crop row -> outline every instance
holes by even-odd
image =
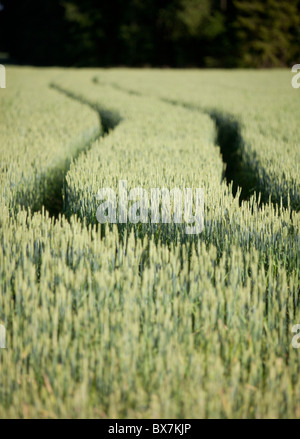
[[[64,174],[72,158],[91,140],[97,137],[101,132],[98,115],[87,106],[81,105],[50,89],[49,84],[52,78],[57,74],[52,71],[43,71],[27,68],[20,69],[12,68],[8,70],[8,88],[1,90],[1,134],[0,193],[0,198],[13,209],[22,206],[37,210],[44,204],[50,205],[55,202],[54,198],[59,190],[56,182],[62,183]]]
[[[232,150],[233,154],[230,159],[236,163],[240,162],[242,172],[248,174],[247,178],[252,186],[248,188],[262,193],[263,200],[267,202],[270,195],[274,202],[280,203],[281,199],[286,207],[289,203],[295,210],[300,210],[300,171],[299,126],[300,110],[297,92],[291,85],[291,74],[288,70],[268,71],[190,71],[186,72],[178,71],[156,71],[138,70],[128,71],[120,69],[116,70],[103,71],[94,77],[94,81],[101,84],[107,83],[120,90],[147,96],[156,96],[163,100],[198,111],[210,114],[213,118],[217,118],[220,124],[230,124],[234,123],[239,125],[239,145],[226,145],[226,149]],[[240,176],[242,181],[247,184],[244,177]]]

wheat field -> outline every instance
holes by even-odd
[[[0,89],[0,323],[6,328],[6,349],[0,349],[0,418],[300,418],[300,351],[293,328],[300,323],[300,203],[299,92],[291,87],[289,70],[228,70],[74,69],[11,67],[7,69],[7,89]],[[99,204],[96,195],[99,188],[108,187],[117,192],[119,180],[126,180],[129,188],[204,188],[204,227],[202,233],[187,236],[182,225],[141,223],[99,224],[96,215]]]

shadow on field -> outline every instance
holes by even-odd
[[[94,104],[89,101],[85,99],[80,95],[69,91],[58,85],[54,83],[50,83],[50,88],[54,89],[68,97],[88,106],[94,110],[99,116],[100,122],[100,126],[102,126],[103,132],[105,134],[109,134],[109,132],[115,128],[120,122],[122,120],[119,114],[103,108],[96,104]]]
[[[162,101],[169,104],[179,106],[192,111],[198,111],[209,115],[214,122],[216,127],[216,145],[220,147],[222,158],[225,165],[224,177],[228,185],[232,184],[232,192],[235,197],[240,187],[240,193],[239,202],[248,201],[253,194],[259,190],[259,183],[255,175],[255,171],[248,166],[243,162],[242,155],[243,141],[240,122],[233,116],[214,109],[201,108],[192,104],[161,98]],[[265,194],[264,200],[268,202],[268,195]]]
[[[237,245],[246,253],[252,246],[256,247],[259,253],[259,264],[264,264],[266,271],[269,266],[269,256],[265,253],[269,245],[268,236],[261,235],[261,229],[253,229],[250,233],[239,231],[239,217],[236,222],[220,212],[221,217],[216,217],[212,220],[205,219],[203,233],[199,235],[187,235],[184,230],[184,225],[170,224],[118,224],[119,243],[123,245],[126,255],[131,232],[136,242],[143,241],[146,237],[152,240],[155,245],[163,245],[172,248],[179,247],[182,268],[187,265],[189,273],[193,247],[197,248],[199,242],[203,242],[207,248],[213,245],[217,249],[214,264],[218,264],[225,251],[229,253],[233,241]],[[224,174],[230,189],[236,194],[239,187],[243,189],[239,201],[248,200],[257,188],[254,170],[245,166],[242,159],[243,142],[240,123],[233,117],[214,110],[205,110],[178,102],[166,100],[169,104],[182,106],[193,111],[201,111],[207,114],[214,120],[216,128],[216,144],[220,147],[223,159],[227,166]],[[100,125],[99,132],[82,148],[60,168],[51,171],[45,191],[43,203],[51,216],[57,219],[60,214],[65,214],[68,220],[71,216],[65,203],[65,176],[69,169],[71,160],[76,158],[81,153],[89,149],[93,142],[98,138],[111,132],[122,120],[119,114],[102,108],[97,105],[86,100],[81,96],[68,91],[55,84],[51,84],[50,87],[67,96],[93,109],[99,115]],[[297,230],[291,229],[289,240],[290,244],[285,253],[279,252],[272,254],[271,263],[280,263],[283,254],[286,266],[290,273],[294,268],[296,263],[293,251]],[[96,220],[96,215],[92,215],[90,221],[76,213],[85,226],[91,226],[101,230],[100,237],[104,238],[115,225],[109,224],[99,224]],[[149,243],[138,262],[138,270],[140,277],[151,262],[151,251]],[[281,242],[280,232],[272,243],[273,248],[280,248]],[[248,206],[257,205],[254,197]],[[116,256],[118,251],[120,246],[116,246]]]
[[[262,180],[269,181],[269,176],[262,167],[258,172],[258,164],[255,159],[255,151],[251,162],[245,159],[246,154],[243,154],[244,150],[244,140],[242,135],[241,122],[233,115],[219,111],[213,108],[203,108],[196,105],[164,98],[159,98],[163,102],[182,107],[192,111],[196,111],[204,113],[210,116],[215,123],[216,129],[216,145],[219,146],[225,167],[224,177],[228,185],[232,184],[232,192],[234,197],[240,188],[239,202],[241,206],[242,201],[248,201],[255,193],[259,209],[264,204],[272,203],[274,207],[282,205],[285,209],[290,207],[294,210],[299,212],[299,202],[293,199],[292,194],[287,192],[284,196],[269,192],[266,185],[262,184]]]
[[[223,160],[226,165],[224,177],[229,185],[232,181],[232,190],[234,197],[236,194],[239,187],[241,189],[240,202],[244,200],[249,200],[256,190],[258,192],[258,182],[255,177],[255,172],[250,168],[244,164],[242,157],[242,152],[243,142],[240,125],[236,119],[230,115],[225,115],[220,112],[213,110],[206,110],[206,112],[212,119],[215,122],[217,135],[216,142],[220,148]]]
[[[239,204],[241,205],[243,201],[249,201],[252,196],[256,193],[256,199],[259,208],[265,203],[271,202],[274,207],[281,205],[286,208],[292,207],[293,210],[299,211],[299,202],[289,201],[293,199],[292,194],[276,195],[275,191],[268,190],[269,185],[262,184],[262,180],[269,181],[269,176],[263,168],[259,168],[255,158],[255,154],[253,151],[251,161],[247,159],[247,154],[245,154],[245,140],[243,139],[241,122],[234,115],[212,108],[207,108],[181,101],[156,96],[157,99],[168,104],[181,107],[194,112],[197,111],[208,115],[214,121],[216,129],[216,138],[215,143],[220,149],[224,165],[224,178],[234,197],[239,191]],[[103,82],[97,76],[92,79],[93,84],[103,85],[105,84],[129,95],[142,96],[149,96],[134,90],[125,88],[113,82]]]
[[[93,136],[89,140],[83,147],[79,148],[73,156],[68,159],[55,169],[51,169],[45,179],[45,190],[43,191],[42,204],[49,213],[50,217],[58,218],[59,214],[65,213],[67,209],[65,203],[65,177],[69,169],[72,160],[76,160],[81,153],[89,150],[93,143],[98,139],[108,134],[118,125],[121,120],[120,116],[117,114],[101,108],[85,100],[80,96],[72,93],[51,82],[50,87],[66,96],[92,108],[99,115],[99,131]],[[40,205],[33,210],[35,211],[40,210]]]
[[[131,89],[127,89],[114,82],[110,83],[109,82],[109,86],[117,90],[133,96],[137,96],[142,97],[143,95],[143,94],[135,90]],[[101,81],[98,77],[94,77],[92,80],[93,83],[97,85],[106,85],[107,83]]]

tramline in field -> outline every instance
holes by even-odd
[[[300,398],[300,351],[294,347],[295,325],[300,323],[299,267],[300,255],[298,107],[297,90],[291,89],[289,71],[234,72],[107,70],[80,70],[12,68],[6,69],[10,86],[0,91],[1,106],[5,109],[1,117],[0,212],[0,322],[6,330],[6,349],[0,349],[0,417],[6,417],[227,418],[298,417]],[[204,228],[201,234],[187,235],[182,225],[145,223],[99,224],[96,215],[99,204],[96,195],[100,188],[112,188],[118,197],[118,180],[126,180],[129,188],[204,188]],[[236,150],[239,163],[251,171],[248,182],[255,176],[256,189],[263,192],[241,202],[224,176],[225,166],[218,142],[221,133],[212,115],[215,111],[238,122],[242,141]]]

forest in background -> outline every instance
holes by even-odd
[[[8,52],[13,63],[47,66],[53,65],[72,66],[200,67],[250,67],[257,68],[290,66],[300,61],[300,0],[232,0],[117,0],[111,1],[93,0],[0,0],[0,52]]]

